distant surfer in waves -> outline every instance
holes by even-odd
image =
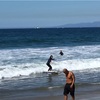
[[[46,64],[49,68],[48,71],[51,71],[52,70],[52,66],[50,64],[52,60],[54,60],[52,55],[51,55],[48,60]]]
[[[61,49],[59,54],[62,56],[65,54],[63,53]]]

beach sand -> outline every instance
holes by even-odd
[[[76,94],[76,96],[75,100],[100,100],[100,91],[99,93],[97,92],[93,93],[86,93],[79,95],[80,94]],[[62,95],[60,96],[54,96],[44,97],[40,97],[32,99],[29,100],[64,100],[64,96]],[[68,95],[68,97],[69,99],[67,100],[72,100],[70,95]],[[27,98],[27,100],[28,100],[28,99]]]
[[[27,96],[19,97],[7,98],[1,100],[64,100],[64,96],[63,95],[59,95],[57,96],[51,96],[39,97]],[[83,93],[75,94],[76,98],[75,96],[75,100],[100,100],[100,91],[91,91],[93,92]],[[71,96],[69,94],[68,97],[69,99],[67,100],[71,100]]]

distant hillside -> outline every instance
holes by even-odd
[[[76,27],[74,28],[81,27],[100,27],[100,22],[94,22],[90,23],[83,23],[71,24],[67,24],[59,26],[59,27],[64,28],[66,28],[69,27],[67,28],[72,27]]]

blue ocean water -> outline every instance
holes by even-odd
[[[100,28],[41,28],[43,29],[39,28],[37,29],[0,29],[0,94],[2,99],[17,95],[19,96],[24,95],[28,95],[37,96],[38,94],[42,96],[43,95],[52,95],[56,94],[57,95],[61,93],[62,92],[62,88],[64,84],[65,80],[64,74],[62,72],[63,68],[66,68],[74,72],[76,77],[76,85],[77,87],[79,92],[91,90],[91,84],[94,89],[92,90],[99,89],[100,91],[100,88],[97,88],[100,84],[100,53]],[[51,54],[55,57],[55,61],[51,62],[53,69],[59,71],[59,75],[53,75],[43,74],[43,71],[47,71],[49,67],[45,66],[48,59]],[[86,85],[86,83],[89,89],[84,88],[84,90],[80,90],[80,86],[84,86]],[[62,56],[58,55],[61,49],[64,53],[64,55]],[[57,92],[59,88],[61,91]],[[95,86],[96,83],[96,87]]]
[[[52,47],[67,46],[88,45],[92,45],[99,44],[100,42],[100,35],[99,33],[100,29],[98,28],[51,28],[53,29],[45,28],[41,29],[1,29],[0,32],[0,49],[5,48],[20,48],[18,47],[23,48],[29,48],[27,47],[33,48],[48,47]]]

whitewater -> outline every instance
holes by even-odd
[[[53,68],[53,70],[62,71],[64,67],[70,70],[78,70],[91,69],[100,68],[100,45],[84,45],[82,46],[73,46],[55,47],[37,48],[32,48],[8,49],[1,49],[0,52],[0,79],[5,78],[10,78],[24,76],[28,76],[32,74],[41,73],[48,70],[48,66],[47,68],[46,63],[50,55],[53,55],[55,60],[51,62],[51,64]],[[64,53],[64,55],[62,56],[59,55],[60,50],[62,50]]]

